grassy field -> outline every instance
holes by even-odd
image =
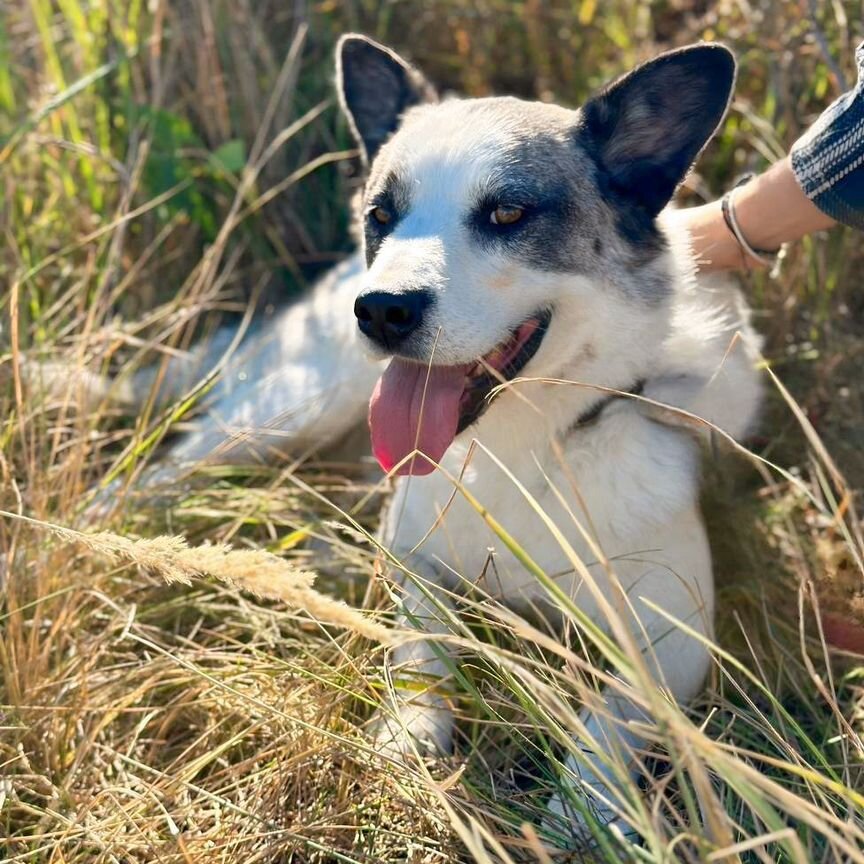
[[[282,3],[265,0],[7,0],[0,9],[0,697],[0,860],[13,862],[447,862],[462,861],[807,862],[864,861],[863,667],[823,644],[814,607],[864,621],[861,526],[853,506],[864,481],[864,292],[861,236],[840,229],[791,248],[776,279],[754,276],[745,285],[766,340],[766,363],[788,391],[773,383],[761,427],[744,452],[706,453],[705,504],[714,549],[721,610],[715,669],[701,702],[684,711],[652,696],[627,654],[608,650],[572,609],[563,611],[596,665],[479,597],[465,600],[470,629],[458,633],[459,751],[450,761],[403,767],[372,752],[362,729],[383,694],[381,630],[310,590],[307,576],[319,563],[309,536],[327,537],[332,547],[320,590],[387,618],[391,603],[368,538],[382,494],[356,466],[322,461],[248,471],[207,469],[204,482],[171,500],[128,508],[95,525],[86,516],[88,495],[108,478],[131,478],[188,419],[195,401],[129,416],[109,404],[81,407],[83,370],[114,375],[180,349],[254,300],[265,311],[298,295],[321,270],[350,251],[347,202],[361,180],[351,141],[333,103],[332,47],[340,32],[357,29],[390,43],[419,63],[440,86],[472,95],[502,92],[576,105],[599,84],[659,50],[704,38],[722,39],[739,54],[735,107],[681,194],[685,204],[703,200],[780,155],[853,77],[853,48],[864,36],[862,2],[555,0],[358,0]],[[655,708],[653,782],[630,793],[626,815],[643,839],[640,845],[597,828],[594,850],[560,854],[539,826],[545,800],[556,787],[580,701],[591,698],[604,668]],[[35,362],[73,369],[46,395],[28,387],[26,371]],[[184,537],[192,547],[142,540],[168,533]]]

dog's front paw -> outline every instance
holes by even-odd
[[[559,845],[563,845],[567,847],[590,848],[596,844],[594,832],[583,812],[564,800],[559,793],[552,796],[547,804],[547,813],[543,819],[542,825],[544,832]],[[636,841],[639,837],[630,824],[615,813],[611,808],[586,801],[584,806],[592,811],[593,822],[609,831],[620,840]]]
[[[436,705],[406,702],[388,706],[379,710],[372,723],[372,734],[376,747],[381,754],[394,758],[403,758],[416,752],[421,756],[446,756],[452,751],[453,717],[449,708]]]

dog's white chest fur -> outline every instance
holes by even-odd
[[[410,568],[418,558],[435,566],[440,579],[455,586],[463,580],[512,605],[531,601],[543,588],[486,520],[486,513],[549,576],[571,595],[580,589],[582,578],[576,573],[568,550],[555,538],[558,531],[601,581],[607,579],[591,543],[609,557],[632,556],[667,560],[669,551],[656,544],[668,524],[694,515],[697,480],[697,447],[685,433],[662,426],[642,415],[637,405],[620,400],[608,406],[599,423],[558,436],[550,443],[539,420],[532,435],[515,427],[506,402],[518,397],[506,393],[479,423],[449,450],[440,471],[426,477],[402,478],[388,510],[384,533],[385,544]],[[457,479],[464,492],[457,490],[451,478]]]

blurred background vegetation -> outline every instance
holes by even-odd
[[[97,372],[152,358],[155,346],[184,347],[218,318],[239,314],[252,301],[266,314],[299,295],[316,275],[350,251],[349,203],[360,182],[359,165],[333,96],[333,45],[342,31],[361,31],[387,43],[418,64],[440,88],[471,96],[505,93],[577,106],[595,88],[662,50],[702,39],[720,39],[735,50],[740,64],[733,110],[681,192],[682,205],[720,195],[742,172],[761,169],[784,153],[827,104],[854,82],[853,49],[864,37],[862,0],[606,0],[321,0],[6,0],[0,7],[0,502],[1,507],[57,521],[74,521],[82,494],[154,427],[150,414],[128,419],[29,410],[10,360],[22,353],[44,361],[69,359]],[[811,580],[820,586],[823,605],[860,617],[864,595],[847,532],[790,483],[725,461],[707,468],[706,502],[726,605],[728,642],[737,643],[748,614],[768,636],[757,650],[786,670],[773,682],[837,745],[825,706],[812,704],[807,670],[774,645],[781,631],[795,640],[797,590]],[[864,484],[864,290],[864,243],[852,231],[836,230],[791,248],[776,280],[762,274],[746,280],[769,363],[789,388],[855,491]],[[64,641],[74,637],[96,662],[111,613],[84,594],[67,595],[39,619],[32,606],[69,589],[70,561],[49,557],[6,606],[7,641],[0,644],[0,706],[16,706],[2,753],[24,752],[30,760],[31,798],[0,821],[9,837],[61,836],[45,802],[71,795],[73,766],[82,758],[70,743],[75,732],[44,707],[65,694]],[[222,594],[178,594],[150,584],[146,617],[153,640],[193,628],[216,677],[251,657],[218,651],[266,630],[274,655],[306,657],[303,688],[342,679],[344,657],[302,647],[309,631],[226,601]],[[270,498],[210,497],[179,516],[184,532],[202,539],[244,537],[275,543],[304,522],[297,492],[272,486]],[[801,477],[828,513],[843,496],[807,445],[799,421],[774,392],[752,448]],[[156,678],[186,729],[211,729],[187,745],[197,753],[228,745],[211,731],[215,715],[228,729],[247,728],[221,703],[199,717],[204,683],[110,655],[142,694]],[[337,801],[353,799],[332,763],[301,764],[304,780],[279,778],[261,792],[275,813],[287,792],[314,810],[314,786],[343,783]],[[211,790],[225,780],[210,762],[195,763],[148,745],[160,785],[174,768]],[[330,827],[327,843],[288,860],[332,860],[326,850],[356,848],[357,835]],[[11,860],[67,861],[21,839]],[[104,671],[90,680],[99,705],[120,698]],[[143,603],[141,582],[120,581],[107,594]],[[413,810],[387,828],[397,839],[418,826]],[[166,720],[152,740],[192,740]],[[83,843],[75,860],[118,860]],[[7,550],[24,543],[13,528],[2,525],[0,539]],[[175,820],[180,809],[208,797],[166,803]],[[858,697],[854,675],[845,686],[848,705]],[[251,688],[263,700],[269,672]],[[443,849],[438,827],[426,849]],[[13,628],[15,602],[28,611]],[[268,728],[267,742],[289,734]],[[193,860],[178,846],[176,861]]]

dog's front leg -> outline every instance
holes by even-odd
[[[602,693],[603,705],[599,709],[584,709],[580,716],[586,734],[574,742],[574,750],[565,761],[564,782],[572,785],[572,794],[554,794],[548,805],[547,829],[555,833],[571,833],[584,841],[590,838],[586,819],[574,801],[577,797],[589,810],[598,824],[617,828],[625,837],[635,833],[627,817],[627,800],[635,795],[641,771],[640,752],[646,748],[645,740],[635,727],[650,721],[643,709],[630,700],[607,692]],[[708,652],[692,638],[677,631],[664,638],[665,644],[655,645],[650,663],[659,666],[654,676],[678,703],[685,703],[699,694],[710,662]]]
[[[452,614],[452,603],[444,590],[433,580],[420,583],[413,576],[402,579],[399,624],[406,629],[414,629],[433,638],[410,640],[395,649],[387,664],[386,677],[391,692],[376,717],[374,734],[381,749],[391,755],[406,755],[412,753],[443,755],[452,751],[453,714],[447,693],[449,669],[446,641],[435,638],[452,632],[448,620]],[[424,568],[430,575],[432,568]]]
[[[590,838],[583,812],[586,805],[599,824],[617,828],[624,836],[636,833],[627,815],[627,802],[637,796],[641,761],[640,754],[647,746],[638,726],[652,722],[643,708],[624,696],[606,688],[598,705],[584,708],[580,716],[585,733],[576,739],[564,766],[564,782],[572,787],[567,793],[558,793],[549,800],[546,826],[553,833],[569,832],[584,841]],[[701,575],[688,584],[665,569],[646,574],[635,590],[640,596],[631,598],[634,616],[632,623],[633,633],[651,679],[677,704],[684,705],[700,693],[710,664],[710,655],[704,643],[693,634],[710,638],[712,633],[713,593],[708,555],[706,546],[703,554],[697,551],[696,558],[702,558]],[[646,596],[693,632],[686,632],[640,600]],[[694,546],[700,547],[701,526],[697,526]]]

